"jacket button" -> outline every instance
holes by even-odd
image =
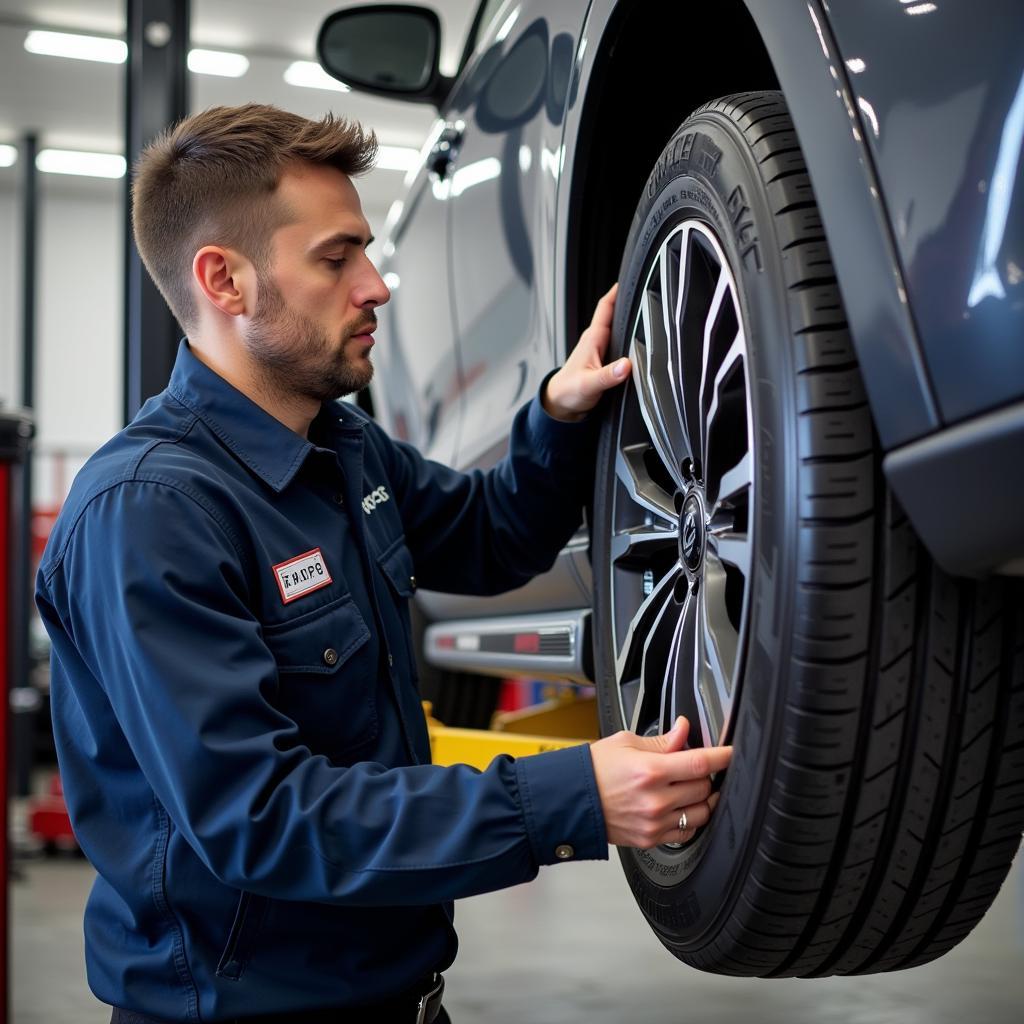
[[[333,499],[334,503],[340,506],[344,504],[344,499],[342,494],[339,492],[333,495]]]
[[[334,666],[338,660],[338,655],[335,649],[329,648],[324,651],[322,656],[325,664],[329,666]]]
[[[393,655],[389,653],[388,656],[388,661],[389,667],[393,666]]]
[[[558,859],[563,860],[571,859],[575,853],[574,848],[568,844],[562,844],[556,847],[555,854]]]
[[[409,585],[412,591],[415,591],[417,588],[417,582],[415,576],[410,576],[409,581]]]

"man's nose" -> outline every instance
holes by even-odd
[[[365,279],[361,284],[361,290],[356,304],[361,306],[370,305],[375,308],[388,302],[391,296],[390,290],[373,264],[367,259],[367,268]]]

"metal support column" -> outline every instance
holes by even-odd
[[[141,261],[133,240],[130,211],[131,168],[143,148],[160,132],[188,114],[187,57],[189,42],[189,0],[127,0],[126,140],[125,151],[129,165],[125,198],[126,257],[124,395],[124,420],[128,423],[148,397],[164,389],[170,376],[181,331]]]
[[[17,682],[15,676],[16,612],[26,604],[22,579],[14,575],[13,568],[17,561],[20,547],[18,525],[25,468],[28,463],[32,424],[27,413],[0,411],[0,698],[0,793],[4,797],[0,806],[0,1024],[7,1024],[10,1012],[9,880],[11,869],[8,810],[9,772],[12,734],[9,713],[9,694]]]
[[[20,481],[12,525],[14,545],[10,565],[10,689],[16,690],[29,686],[29,630],[33,583],[32,526],[33,468],[30,456],[19,469]],[[20,401],[24,410],[30,413],[34,406],[35,388],[37,290],[38,264],[38,172],[36,165],[38,142],[36,135],[29,133],[22,137],[19,147],[19,158],[21,165],[21,190],[20,199],[22,219],[21,244],[22,284],[22,383]],[[18,763],[15,777],[20,781],[16,788],[18,796],[27,796],[27,772],[24,764]],[[30,729],[29,719],[19,726]],[[23,741],[17,749],[26,751]]]
[[[22,387],[21,402],[27,410],[33,407],[35,380],[35,338],[36,304],[38,198],[38,171],[36,167],[36,159],[38,152],[38,140],[36,134],[30,133],[22,137],[19,147],[21,170],[22,253]]]

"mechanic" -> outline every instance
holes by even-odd
[[[185,332],[169,384],[80,471],[41,561],[36,600],[52,640],[52,707],[61,774],[75,834],[98,873],[84,917],[89,986],[122,1024],[162,1021],[361,1022],[445,1021],[440,974],[456,957],[452,900],[532,880],[541,865],[607,856],[607,843],[646,847],[690,838],[712,813],[709,775],[727,766],[731,748],[688,750],[685,719],[662,737],[619,736],[517,760],[499,756],[486,771],[433,765],[416,679],[407,600],[417,581],[431,589],[484,594],[512,588],[549,567],[578,524],[592,480],[596,423],[585,414],[630,371],[626,358],[604,367],[615,293],[607,293],[571,356],[516,416],[508,456],[489,473],[458,474],[391,440],[355,406],[334,401],[370,382],[375,310],[390,294],[366,253],[370,235],[351,177],[371,168],[377,140],[358,125],[330,117],[316,123],[272,107],[214,108],[187,119],[149,145],[137,164],[132,203],[135,238],[147,267]]]

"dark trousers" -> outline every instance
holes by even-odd
[[[347,1011],[340,1010],[333,1014],[329,1011],[319,1011],[294,1014],[241,1018],[223,1022],[223,1024],[308,1024],[371,1024],[402,1024],[401,1018],[392,1015],[393,1011],[389,1011],[387,1016],[381,1017],[379,1011],[368,1009],[352,1015]],[[173,1024],[170,1022],[113,1007],[111,1024]],[[442,1006],[433,1024],[452,1024],[446,1010]],[[412,1011],[407,1018],[408,1024],[413,1024],[416,1012]]]

